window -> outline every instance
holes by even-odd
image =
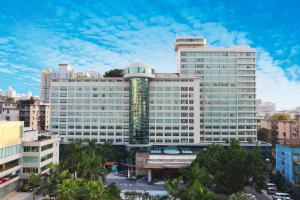
[[[53,148],[53,144],[49,144],[41,147],[41,151],[43,151]]]
[[[24,148],[24,152],[39,152],[39,147],[33,146],[25,146]]]
[[[39,161],[38,157],[33,157],[29,156],[29,157],[24,156],[23,159],[23,163],[38,163]]]
[[[38,169],[36,168],[23,168],[23,173],[38,173]]]

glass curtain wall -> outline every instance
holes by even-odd
[[[148,144],[149,142],[149,80],[146,78],[133,78],[131,79],[130,80],[130,102],[129,106],[130,112],[129,116],[130,118],[129,129],[130,133],[129,142],[131,144]]]

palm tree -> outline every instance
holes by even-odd
[[[184,198],[182,199],[191,200],[215,200],[216,198],[213,192],[212,192],[203,186],[200,182],[196,180],[188,187],[185,190]]]
[[[179,189],[181,178],[176,178],[172,180],[167,180],[165,183],[165,188],[167,191],[172,200],[175,200],[179,199],[181,191],[180,187]]]
[[[50,198],[56,195],[56,188],[58,184],[62,183],[65,179],[69,178],[69,174],[62,164],[57,165],[53,164],[51,164],[49,168],[50,168],[49,173],[41,176],[41,187],[45,194],[48,194]]]
[[[85,179],[92,180],[98,180],[100,176],[102,182],[105,182],[105,178],[106,172],[105,168],[102,165],[102,161],[101,157],[95,154],[95,152],[91,152],[89,153],[83,153],[83,155],[81,163],[78,163],[77,167],[76,167],[78,170],[78,176]]]
[[[35,195],[39,186],[40,181],[40,177],[37,175],[33,173],[30,173],[28,178],[28,182],[29,186],[33,189],[32,196],[33,194],[33,200],[35,200]]]
[[[68,150],[68,155],[65,162],[66,164],[66,166],[74,176],[76,179],[76,171],[79,170],[75,167],[81,162],[82,154],[83,150],[81,141],[76,141],[69,144],[68,147],[67,152]]]

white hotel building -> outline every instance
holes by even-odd
[[[50,81],[50,92],[51,116],[49,129],[52,134],[60,135],[62,143],[68,143],[75,140],[93,140],[100,142],[111,141],[115,144],[136,146],[151,145],[198,145],[210,143],[224,143],[233,138],[245,143],[256,141],[256,74],[255,49],[248,47],[212,48],[207,48],[205,38],[177,38],[175,45],[175,50],[177,54],[177,73],[156,73],[152,67],[144,64],[137,63],[126,67],[124,77],[111,77],[93,76],[86,73],[74,73],[69,76],[57,76]]]

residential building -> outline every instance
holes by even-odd
[[[75,73],[73,69],[67,64],[59,64],[59,70],[56,71],[47,69],[43,71],[42,70],[41,77],[40,94],[40,98],[41,102],[49,103],[50,85],[51,79],[54,78],[61,78],[74,77],[75,75]]]
[[[294,183],[299,184],[300,182],[300,147],[299,145],[295,146],[288,146],[277,144],[276,147],[276,170],[281,173],[284,177],[286,181],[290,183]]]
[[[287,140],[300,139],[300,115],[296,115],[294,119],[285,120],[271,119],[272,118],[266,119],[262,119],[260,122],[260,128],[265,128],[271,130],[276,130],[278,134],[278,138],[280,143],[284,143]]]
[[[39,130],[40,128],[40,102],[38,99],[30,98],[32,99],[23,100],[19,100],[19,115],[20,121],[24,121],[24,127],[30,127],[34,130]]]
[[[16,89],[15,91],[12,87],[8,87],[7,90],[7,96],[9,97],[16,98],[17,96]]]
[[[16,190],[18,186],[19,174],[21,171],[22,148],[23,128],[23,122],[16,122],[0,121],[0,200],[9,193]]]
[[[77,140],[93,140],[97,142],[111,141],[115,144],[138,146],[159,144],[164,145],[195,145],[215,143],[225,143],[234,138],[243,143],[256,142],[256,130],[257,126],[256,111],[256,104],[255,49],[249,47],[207,48],[205,38],[177,38],[175,45],[175,50],[177,54],[177,65],[178,73],[156,73],[153,67],[140,63],[135,63],[126,67],[124,77],[111,77],[91,76],[86,73],[74,73],[74,76],[52,77],[50,83],[50,102],[51,106],[50,133],[56,135],[60,135],[64,144]]]
[[[49,129],[50,113],[50,107],[49,103],[40,103],[40,130],[44,131],[48,131]]]
[[[0,121],[4,120],[7,121],[18,121],[19,119],[19,110],[18,105],[14,100],[6,98],[1,98],[0,101]]]
[[[43,174],[48,172],[51,164],[59,164],[59,136],[39,135],[38,131],[28,128],[24,128],[24,138],[22,144],[23,148],[22,167],[22,173],[21,178],[27,178],[28,173],[34,173]]]
[[[262,118],[270,117],[270,116],[276,112],[276,104],[272,102],[262,102],[261,100],[257,100],[257,110],[258,116],[262,116]]]

